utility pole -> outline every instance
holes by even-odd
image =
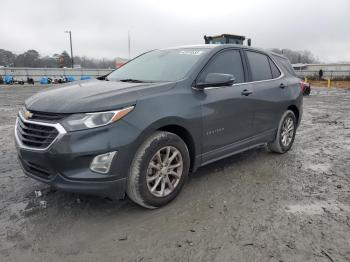
[[[65,31],[65,33],[69,33],[70,41],[71,58],[71,68],[74,68],[74,63],[73,54],[72,39],[72,35],[70,29],[69,31]]]
[[[130,61],[130,33],[128,30],[128,58]]]

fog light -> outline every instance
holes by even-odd
[[[105,154],[97,155],[92,161],[90,165],[90,169],[95,172],[105,174],[109,172],[113,158],[116,153],[116,151],[112,152],[106,153]]]

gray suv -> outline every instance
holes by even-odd
[[[88,80],[51,88],[36,94],[25,101],[25,105],[19,112],[15,129],[15,138],[19,161],[25,173],[29,176],[48,184],[60,190],[97,195],[114,199],[119,199],[127,196],[136,203],[147,208],[156,208],[166,204],[177,196],[184,184],[189,173],[202,166],[245,150],[264,145],[271,151],[285,153],[291,148],[301,119],[303,98],[300,87],[300,81],[296,76],[288,60],[283,56],[249,47],[229,45],[205,45],[180,47],[151,51],[137,57],[101,80]]]

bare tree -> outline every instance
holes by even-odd
[[[281,54],[288,58],[292,64],[301,63],[308,64],[313,63],[317,63],[319,62],[311,52],[307,50],[299,51],[292,50],[288,49],[284,49],[272,48],[271,51],[276,53]]]

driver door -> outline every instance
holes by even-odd
[[[206,66],[197,79],[197,83],[201,83],[205,82],[206,76],[210,73],[221,73],[234,75],[235,83],[232,85],[216,87],[206,87],[203,91],[203,98],[201,102],[203,127],[202,132],[203,144],[203,162],[208,162],[212,159],[218,158],[223,155],[228,154],[232,151],[236,150],[238,142],[250,137],[253,133],[253,102],[250,98],[250,93],[251,87],[249,83],[244,83],[247,77],[244,69],[242,55],[239,49],[227,49],[214,55],[214,56]]]

